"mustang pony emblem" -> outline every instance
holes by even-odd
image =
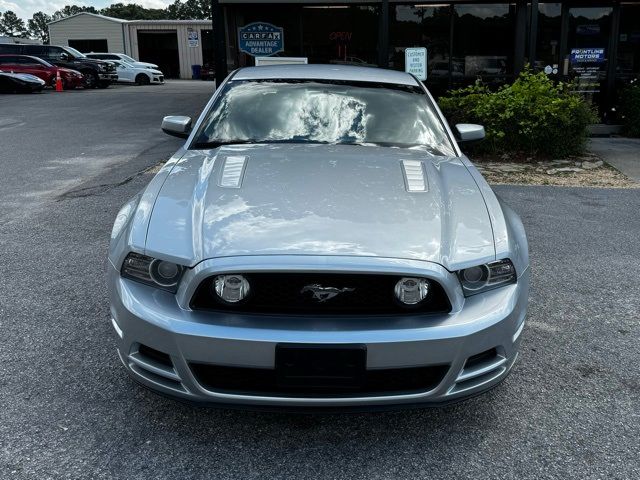
[[[324,302],[331,299],[340,294],[346,292],[351,292],[355,290],[355,288],[346,287],[341,289],[334,287],[323,287],[319,284],[313,284],[311,285],[307,285],[303,287],[300,293],[310,292],[314,293],[313,294],[312,298],[320,302]]]

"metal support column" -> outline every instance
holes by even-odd
[[[223,9],[221,8],[218,0],[211,0],[212,22],[214,45],[214,58],[216,81],[216,87],[221,85],[228,74],[227,67],[227,45],[225,31],[224,16]]]
[[[516,4],[516,22],[514,48],[514,74],[517,76],[524,68],[525,44],[525,40],[527,36],[526,20],[527,18],[527,5],[526,0],[519,0]]]
[[[531,7],[529,31],[529,50],[528,54],[529,58],[529,63],[533,69],[535,65],[536,58],[537,52],[536,53],[537,42],[538,20],[539,12],[539,4],[538,0],[531,0]]]
[[[388,54],[389,50],[389,0],[381,0],[381,8],[379,26],[379,40],[378,49],[379,47],[378,64],[380,68],[388,68],[389,56]]]
[[[606,93],[606,101],[603,107],[605,120],[608,122],[609,118],[610,109],[615,106],[615,87],[617,60],[617,55],[619,40],[620,16],[621,5],[617,2],[613,6],[611,22],[611,32],[609,38],[609,42],[607,56],[607,70]]]

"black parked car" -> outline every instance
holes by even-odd
[[[88,88],[106,88],[113,82],[117,81],[118,77],[114,63],[89,58],[74,48],[66,46],[19,44],[0,44],[0,54],[15,54],[35,56],[61,67],[77,70],[83,74],[85,79],[85,86]]]
[[[45,85],[45,82],[41,79],[32,75],[28,74],[14,73],[4,72],[0,70],[0,93],[26,93],[41,92]]]

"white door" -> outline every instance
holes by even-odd
[[[135,79],[135,74],[134,70],[122,64],[117,64],[117,73],[120,81],[133,82]]]

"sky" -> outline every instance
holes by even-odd
[[[113,3],[136,3],[148,8],[164,8],[172,2],[172,0],[0,0],[0,12],[4,13],[6,11],[11,10],[24,20],[30,19],[35,12],[40,11],[51,14],[67,5],[90,6],[100,9],[105,7]]]

